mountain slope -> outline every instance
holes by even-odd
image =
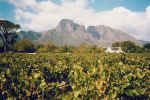
[[[92,36],[93,35],[88,34],[85,29],[85,26],[74,23],[72,20],[63,19],[63,21],[62,19],[58,25],[57,25],[55,29],[50,30],[44,33],[44,34],[40,39],[41,42],[45,42],[47,43],[48,41],[52,41],[56,43],[56,44],[61,46],[62,45],[78,45],[82,43],[91,43],[93,44],[95,40]]]
[[[28,39],[29,40],[38,40],[41,36],[41,34],[33,31],[19,31],[21,32],[17,32],[18,38],[18,40]]]
[[[129,40],[130,41],[137,42],[136,39],[126,33],[119,30],[113,29],[109,27],[103,25],[95,26],[89,26],[86,30],[85,26],[75,23],[71,20],[67,19],[62,19],[56,27],[55,29],[49,30],[47,32],[43,33],[42,37],[38,40],[43,43],[47,43],[48,41],[52,41],[58,45],[80,45],[82,43],[87,43],[96,45],[101,46],[111,46],[112,43],[118,41],[125,41]]]
[[[92,36],[96,38],[98,40],[98,44],[102,46],[108,46],[112,44],[114,42],[121,41],[119,42],[126,41],[130,41],[137,42],[135,38],[131,36],[126,33],[119,30],[114,29],[110,27],[102,25],[98,25],[100,26],[89,26],[87,29],[88,33],[92,34]]]

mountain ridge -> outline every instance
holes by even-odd
[[[116,29],[114,29],[108,26],[101,25],[93,26],[88,26],[86,29],[84,25],[81,25],[76,23],[72,20],[68,19],[62,19],[55,28],[47,31],[39,40],[40,41],[45,41],[47,43],[49,41],[53,41],[58,45],[80,45],[82,43],[87,43],[100,46],[111,46],[111,43],[121,41],[119,42],[126,41],[130,41],[137,42],[137,40],[133,37],[126,33]]]
[[[68,45],[77,46],[81,44],[82,43],[86,43],[95,45],[104,47],[111,46],[111,44],[115,42],[130,41],[137,43],[141,42],[137,40],[133,37],[126,33],[121,31],[121,30],[111,28],[111,27],[103,25],[92,26],[88,26],[87,28],[83,25],[78,24],[73,21],[74,20],[67,19],[63,19],[55,26],[57,27],[46,31],[41,32],[27,31],[23,31],[17,32],[18,36],[18,40],[22,40],[25,39],[36,41],[36,43],[40,43],[45,44],[49,42],[50,41],[54,42],[55,44],[59,46]]]

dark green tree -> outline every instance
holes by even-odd
[[[130,41],[125,41],[121,43],[121,46],[123,50],[124,51],[128,53],[132,53],[136,52],[136,49],[137,47],[135,43]]]
[[[126,41],[122,42],[116,42],[112,44],[112,47],[121,47],[124,52],[131,53],[140,53],[144,52],[142,47],[141,47],[137,45],[133,42],[129,41]]]
[[[46,45],[42,45],[38,48],[37,52],[56,52],[54,51],[58,48],[53,42],[49,41]]]
[[[146,49],[150,49],[150,43],[146,43],[145,45],[144,43],[144,48]]]
[[[112,47],[121,47],[121,43],[119,42],[114,42],[116,43],[112,43]]]
[[[72,46],[68,46],[66,45],[61,48],[62,50],[60,51],[64,53],[71,52],[72,52],[73,48]]]
[[[143,44],[145,45],[143,46],[146,52],[150,52],[150,43],[145,43],[147,44]]]
[[[35,50],[35,46],[31,40],[23,40],[21,41],[20,41],[14,44],[14,48],[13,46],[15,52],[26,52],[30,53],[35,52],[36,48]]]
[[[15,24],[9,21],[5,20],[0,20],[0,39],[4,42],[2,43],[3,45],[1,49],[2,52],[4,52],[8,50],[9,45],[14,43],[15,42],[15,38],[17,37],[16,33],[17,29],[18,29],[21,27],[17,24]]]

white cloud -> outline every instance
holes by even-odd
[[[109,11],[97,12],[96,13],[95,9],[89,7],[88,4],[95,1],[96,0],[61,0],[61,4],[57,4],[53,2],[50,0],[46,0],[38,2],[35,0],[29,0],[31,1],[23,0],[10,0],[10,3],[14,4],[17,8],[15,12],[16,12],[16,20],[21,23],[21,25],[27,29],[29,29],[39,31],[47,30],[55,27],[60,20],[64,18],[67,18],[72,19],[81,24],[88,25],[99,25],[101,24],[110,26],[114,28],[120,29],[131,34],[139,39],[141,39],[150,40],[150,37],[148,37],[150,30],[149,31],[150,19],[150,7],[147,7],[146,11],[144,12],[136,12],[130,11],[130,10],[123,7],[117,7]]]
[[[37,4],[36,0],[10,0],[8,1],[18,7],[25,9],[28,7],[31,7],[32,8],[36,6]]]
[[[0,18],[0,20],[4,20],[4,18]]]

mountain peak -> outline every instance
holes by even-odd
[[[56,29],[57,32],[73,32],[79,30],[85,30],[85,27],[81,25],[74,23],[74,21],[69,19],[62,19],[57,26]]]
[[[63,19],[58,23],[60,24],[73,23],[74,23],[73,20],[69,19]]]
[[[57,43],[55,44],[62,45],[68,44],[73,45],[79,45],[81,43],[89,43],[100,46],[111,46],[111,43],[118,41],[127,41],[127,40],[136,42],[136,40],[135,38],[131,36],[126,33],[116,29],[114,29],[108,26],[102,25],[93,26],[89,26],[88,25],[87,30],[84,25],[81,25],[76,23],[72,20],[68,19],[62,19],[59,23],[55,29],[49,31],[43,36],[43,40],[49,40],[54,41]]]

